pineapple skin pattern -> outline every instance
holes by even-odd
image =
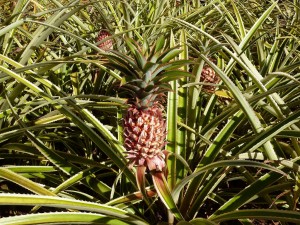
[[[165,141],[167,132],[166,131],[166,123],[163,117],[163,106],[158,103],[154,103],[151,107],[144,109],[140,109],[135,105],[131,105],[128,109],[126,115],[124,119],[124,145],[126,149],[128,154],[127,158],[131,161],[131,165],[140,166],[145,166],[149,168],[149,170],[155,170],[162,171],[165,167],[165,156],[161,150],[162,150],[166,143]]]

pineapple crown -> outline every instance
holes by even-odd
[[[125,42],[132,56],[113,50],[107,55],[109,62],[105,65],[111,68],[119,70],[122,76],[122,79],[120,83],[120,89],[130,97],[127,103],[134,104],[139,108],[146,108],[151,106],[155,102],[161,102],[164,97],[164,93],[171,90],[171,86],[167,82],[185,77],[193,76],[191,74],[180,70],[183,66],[189,64],[190,60],[172,60],[183,51],[178,46],[171,48],[166,48],[165,39],[162,35],[150,49],[145,41],[141,50],[140,46],[132,39],[126,37]]]

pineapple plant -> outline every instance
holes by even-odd
[[[114,50],[105,55],[109,59],[106,65],[108,68],[119,70],[122,79],[120,83],[120,97],[123,93],[127,99],[128,106],[124,114],[123,123],[124,129],[123,133],[124,137],[124,146],[126,150],[125,154],[128,160],[129,168],[136,167],[136,179],[137,185],[145,200],[149,205],[148,197],[145,186],[145,174],[147,169],[150,172],[156,192],[166,207],[172,211],[178,220],[184,219],[179,212],[175,202],[171,197],[171,193],[166,179],[167,167],[166,160],[168,153],[164,148],[166,141],[167,130],[166,129],[166,120],[164,116],[164,105],[165,93],[171,90],[169,82],[180,78],[193,76],[189,73],[179,69],[192,62],[185,60],[173,60],[183,51],[178,47],[166,48],[165,37],[160,37],[152,48],[147,48],[147,44],[143,44],[143,49],[131,39],[125,40],[131,56],[126,55]]]
[[[163,149],[166,143],[166,121],[164,117],[164,93],[170,90],[168,82],[186,76],[191,75],[178,69],[189,62],[185,60],[172,61],[182,50],[177,47],[165,50],[165,38],[161,37],[151,49],[145,49],[142,51],[137,43],[130,39],[126,39],[126,44],[133,56],[133,58],[115,51],[111,51],[107,56],[109,59],[107,66],[119,70],[123,78],[120,85],[121,94],[125,94],[128,100],[128,107],[125,113],[123,122],[124,128],[124,144],[130,167],[134,166],[146,168],[150,171],[164,171],[166,166],[165,159],[165,152]]]

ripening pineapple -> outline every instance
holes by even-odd
[[[151,171],[163,171],[166,165],[163,149],[166,143],[166,121],[164,117],[164,108],[163,104],[164,98],[164,92],[170,90],[169,81],[191,75],[178,70],[178,76],[169,76],[174,73],[174,68],[180,68],[184,62],[180,64],[180,61],[169,62],[179,54],[181,50],[177,48],[173,48],[166,51],[163,51],[165,41],[164,38],[160,38],[150,52],[148,49],[143,52],[139,49],[138,45],[128,38],[126,41],[127,45],[133,56],[133,58],[114,51],[107,57],[111,60],[107,65],[112,68],[117,68],[123,77],[120,88],[126,95],[129,107],[125,113],[124,120],[124,145],[127,151],[127,157],[131,166],[142,166],[147,168]],[[167,69],[172,67],[172,71]]]
[[[98,45],[99,48],[105,51],[111,50],[113,46],[113,42],[112,39],[109,39],[99,44]],[[112,35],[106,30],[101,30],[98,34],[97,38],[96,39],[97,42],[101,41],[106,38]]]
[[[201,73],[201,82],[207,83],[210,84],[217,84],[219,83],[221,79],[220,78],[212,68],[208,65],[204,65],[204,66]],[[216,86],[210,85],[205,85],[202,87],[204,91],[211,93],[215,92],[216,88]],[[215,61],[213,60],[211,59],[211,61]]]
[[[213,93],[217,95],[218,97],[218,101],[223,104],[227,105],[232,101],[232,97],[228,91],[224,90],[217,90],[217,86],[211,85],[209,84],[219,84],[221,80],[221,79],[215,71],[208,65],[204,65],[204,66],[201,73],[201,82],[208,83],[208,85],[203,85],[202,90],[203,90],[207,93]],[[210,59],[210,61],[212,61],[214,63],[217,61],[213,59]]]
[[[129,159],[132,165],[139,166],[145,166],[152,170],[157,170],[162,171],[165,166],[165,156],[162,151],[165,144],[166,134],[166,124],[165,120],[163,116],[163,107],[158,100],[148,105],[142,106],[136,102],[132,102],[127,110],[124,120],[124,144],[128,154],[127,158]]]
[[[112,49],[113,47],[113,40],[111,39],[109,39],[97,45],[99,48],[106,52]],[[106,30],[100,30],[97,37],[96,38],[96,42],[99,42],[105,39],[106,38],[110,37],[112,35]],[[92,74],[92,80],[94,84],[98,82],[96,81],[99,80],[99,74],[101,74],[99,70],[100,69],[96,69],[95,73]]]

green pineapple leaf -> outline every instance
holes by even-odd
[[[144,68],[144,67],[146,63],[146,59],[138,48],[138,44],[136,43],[131,39],[128,38],[125,40],[128,47],[134,56],[135,60],[137,64],[140,69]]]
[[[155,52],[157,52],[163,49],[165,42],[165,37],[164,36],[160,36],[157,41],[155,45],[154,53]]]
[[[184,66],[188,65],[193,61],[187,60],[176,60],[178,61],[173,61],[162,65],[159,67],[153,72],[152,73],[152,79],[153,79],[163,71],[166,70],[173,70],[181,68]]]
[[[160,61],[162,62],[160,63],[166,63],[173,59],[180,54],[183,50],[178,48],[174,48],[168,51],[164,54],[163,54],[159,57],[157,61],[161,62]]]
[[[167,71],[154,78],[153,81],[161,83],[165,83],[176,80],[181,78],[188,77],[192,77],[194,76],[190,73],[182,71],[177,70],[175,71]]]

